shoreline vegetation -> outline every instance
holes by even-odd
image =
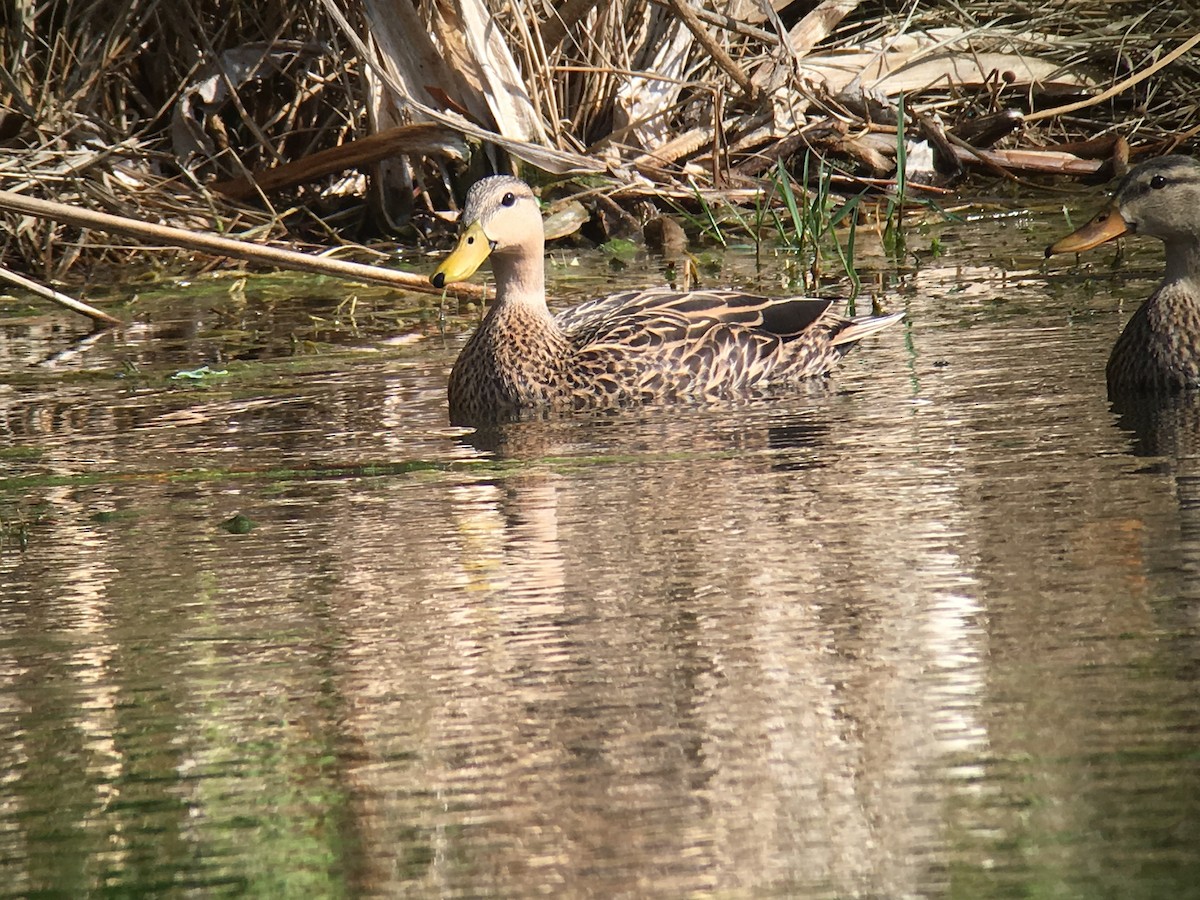
[[[1200,33],[1184,8],[1083,1],[1034,12],[1022,2],[860,2],[856,0],[561,0],[552,6],[520,0],[349,0],[171,3],[160,0],[31,0],[0,12],[0,191],[22,196],[0,206],[5,228],[0,267],[45,284],[78,287],[113,265],[182,266],[194,271],[223,264],[227,251],[177,242],[169,229],[221,237],[249,248],[287,248],[378,264],[380,240],[410,247],[446,246],[465,188],[490,171],[513,172],[538,185],[564,236],[590,222],[588,234],[623,234],[666,215],[702,231],[721,221],[759,241],[784,237],[801,250],[872,203],[885,206],[889,227],[913,200],[943,201],[973,179],[1105,181],[1138,157],[1191,150],[1200,124],[1194,89],[1200,81]],[[24,210],[23,198],[61,205],[60,215]],[[121,231],[120,218],[150,229]]]

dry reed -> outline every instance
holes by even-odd
[[[837,173],[843,191],[885,184],[896,177],[896,106],[903,95],[909,139],[932,139],[944,173],[962,169],[1097,175],[1124,164],[1124,154],[1191,149],[1200,120],[1194,97],[1200,69],[1192,52],[1156,69],[1156,63],[1197,34],[1188,12],[1166,3],[1145,7],[1086,1],[1036,10],[1018,0],[897,4],[836,0],[773,5],[752,0],[562,0],[551,15],[531,0],[326,0],[318,4],[232,0],[187,5],[150,0],[29,0],[4,7],[0,48],[0,188],[121,215],[271,242],[353,242],[393,230],[417,240],[473,179],[489,170],[517,168],[529,177],[589,176],[625,196],[760,198],[780,160],[799,178],[801,155],[815,152]],[[124,261],[137,249],[95,232],[9,214],[0,264],[60,282],[104,262]],[[441,138],[364,164],[353,142],[422,121],[442,128]],[[301,164],[318,153],[331,164],[315,174]],[[342,149],[353,169],[337,171]],[[1088,100],[1119,85],[1102,103]]]

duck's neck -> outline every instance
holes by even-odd
[[[1190,387],[1200,387],[1200,244],[1194,241],[1166,242],[1166,273],[1158,289],[1137,309],[1115,344],[1108,363],[1107,375],[1110,394],[1117,395],[1129,391],[1168,392]]]
[[[1173,296],[1188,296],[1200,302],[1200,241],[1191,239],[1166,242],[1165,248],[1165,272],[1162,284],[1163,289],[1171,288],[1168,293]]]
[[[450,377],[449,396],[452,418],[460,423],[522,409],[558,402],[565,394],[564,366],[570,343],[549,312],[545,298],[545,279],[542,258],[540,254],[522,259],[513,256],[493,255],[492,260],[498,295],[482,324],[467,343],[455,364]]]
[[[492,311],[494,315],[534,316],[552,324],[553,320],[546,303],[545,294],[545,273],[543,255],[539,246],[537,253],[517,254],[493,254],[492,265],[497,292]]]

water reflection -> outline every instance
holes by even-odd
[[[1051,298],[1032,263],[988,268],[987,252],[1039,256],[1045,238],[1002,229],[945,266],[916,273],[907,330],[856,351],[834,379],[793,395],[722,407],[649,408],[469,432],[447,426],[443,386],[455,344],[266,368],[230,381],[193,384],[119,376],[121,346],[91,348],[114,366],[93,379],[38,375],[9,360],[15,379],[0,390],[5,476],[0,483],[0,870],[9,895],[165,892],[281,896],[1025,896],[1186,896],[1197,876],[1195,567],[1186,476],[1191,409],[1157,410],[1137,450],[1103,396],[1103,366],[1121,310],[1074,296]],[[236,511],[256,523],[244,536],[218,527]],[[20,350],[22,360],[45,358],[46,335]],[[20,519],[25,544],[8,539]]]
[[[455,549],[437,584],[424,583],[422,620],[444,624],[395,643],[377,640],[383,613],[357,601],[338,618],[349,628],[344,692],[351,697],[401,671],[425,688],[421,697],[391,695],[384,710],[371,703],[353,721],[359,747],[372,748],[355,793],[405,799],[359,818],[371,868],[361,888],[379,893],[458,883],[467,864],[470,882],[502,897],[542,890],[605,895],[748,890],[750,885],[822,886],[833,893],[903,896],[936,879],[941,798],[925,773],[945,753],[969,753],[983,738],[976,716],[981,636],[943,517],[956,515],[953,491],[936,498],[898,483],[899,517],[911,511],[924,546],[891,558],[892,523],[831,522],[827,511],[857,502],[860,487],[814,461],[839,451],[829,437],[842,397],[830,409],[801,405],[789,416],[772,406],[746,412],[678,411],[619,420],[622,434],[593,438],[614,423],[513,425],[501,445],[538,455],[515,472],[454,488],[450,512]],[[426,836],[428,870],[396,869],[393,855],[416,829]],[[630,461],[586,457],[578,448],[615,445]],[[438,640],[423,650],[415,674],[412,641]],[[892,584],[882,599],[872,585]],[[400,770],[384,762],[407,757]]]
[[[1119,426],[1131,434],[1131,451],[1135,456],[1149,458],[1173,483],[1179,507],[1179,537],[1180,565],[1188,576],[1184,589],[1186,597],[1200,598],[1200,396],[1195,391],[1165,395],[1128,395],[1113,397],[1113,408]]]
[[[1117,426],[1130,432],[1133,438],[1131,450],[1136,456],[1188,459],[1200,456],[1200,395],[1196,391],[1162,395],[1131,395],[1117,396],[1112,399],[1112,409],[1117,418]]]

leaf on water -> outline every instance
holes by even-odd
[[[190,370],[182,370],[171,376],[171,380],[191,380],[198,381],[215,377],[225,377],[229,375],[228,370],[214,370],[206,365],[196,369]]]
[[[238,513],[221,523],[220,527],[224,530],[232,534],[244,535],[250,532],[256,525],[256,523],[241,513]]]
[[[637,244],[629,240],[620,238],[613,238],[601,245],[600,249],[614,259],[625,261],[632,259],[637,255],[639,249]]]

